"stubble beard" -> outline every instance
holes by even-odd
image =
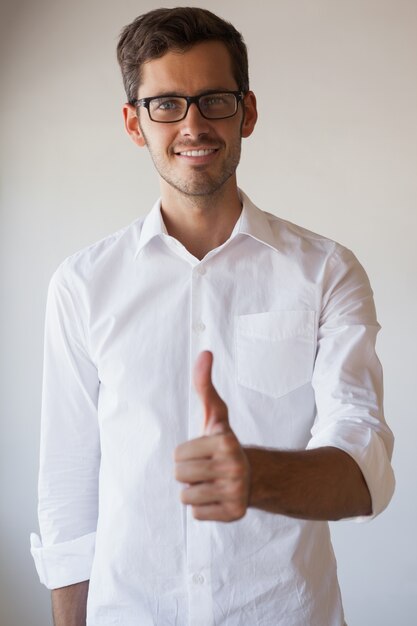
[[[240,161],[241,151],[241,136],[232,144],[229,155],[217,175],[210,174],[205,166],[195,167],[188,179],[185,176],[181,177],[176,174],[174,167],[170,167],[164,154],[154,149],[141,128],[141,130],[152,160],[159,175],[166,183],[184,195],[194,197],[211,196],[218,193],[229,178],[235,174],[238,165]],[[188,148],[187,144],[181,144],[183,149]],[[223,144],[219,147],[223,150]],[[173,158],[182,158],[173,156]],[[192,145],[188,147],[191,149]]]

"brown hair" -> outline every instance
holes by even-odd
[[[235,29],[233,25],[207,10],[193,7],[179,7],[171,9],[162,8],[151,11],[138,17],[122,30],[117,48],[117,56],[128,101],[132,103],[137,97],[139,86],[141,82],[141,72],[143,64],[147,61],[161,57],[170,50],[186,51],[194,44],[205,41],[219,41],[225,44],[231,57],[233,75],[238,85],[238,89],[246,93],[249,89],[247,48],[240,33]]]

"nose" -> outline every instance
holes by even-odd
[[[181,122],[181,132],[182,136],[186,137],[198,137],[207,134],[209,131],[209,121],[202,116],[198,108],[196,103],[192,103],[189,108],[186,117]]]

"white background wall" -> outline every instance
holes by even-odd
[[[370,275],[382,327],[378,350],[385,369],[386,414],[396,436],[394,462],[398,488],[389,510],[371,524],[340,523],[332,526],[348,626],[410,626],[417,623],[416,472],[417,419],[414,397],[416,387],[417,253],[416,237],[417,217],[417,0],[281,0],[257,2],[242,0],[203,0],[194,4],[207,7],[233,22],[244,34],[250,52],[252,85],[258,97],[260,118],[255,134],[245,142],[239,182],[259,206],[337,240],[354,250]],[[0,626],[46,626],[50,624],[49,594],[38,582],[29,551],[29,532],[37,529],[36,506],[43,320],[47,283],[54,269],[65,256],[126,224],[147,211],[158,194],[157,181],[146,152],[138,150],[123,133],[120,109],[124,96],[114,53],[120,29],[140,13],[161,5],[156,0],[3,0],[0,9],[1,204],[0,397],[1,408],[0,473]],[[176,6],[176,2],[162,2],[162,6]]]

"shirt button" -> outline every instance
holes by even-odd
[[[200,320],[201,321],[196,322],[193,327],[195,331],[195,332],[199,333],[203,332],[206,328],[205,324]]]
[[[203,575],[199,574],[195,574],[192,576],[192,580],[194,584],[199,585],[203,584],[205,581],[205,579]]]
[[[199,265],[197,269],[198,274],[202,276],[205,275],[207,270],[206,269],[203,265]]]

